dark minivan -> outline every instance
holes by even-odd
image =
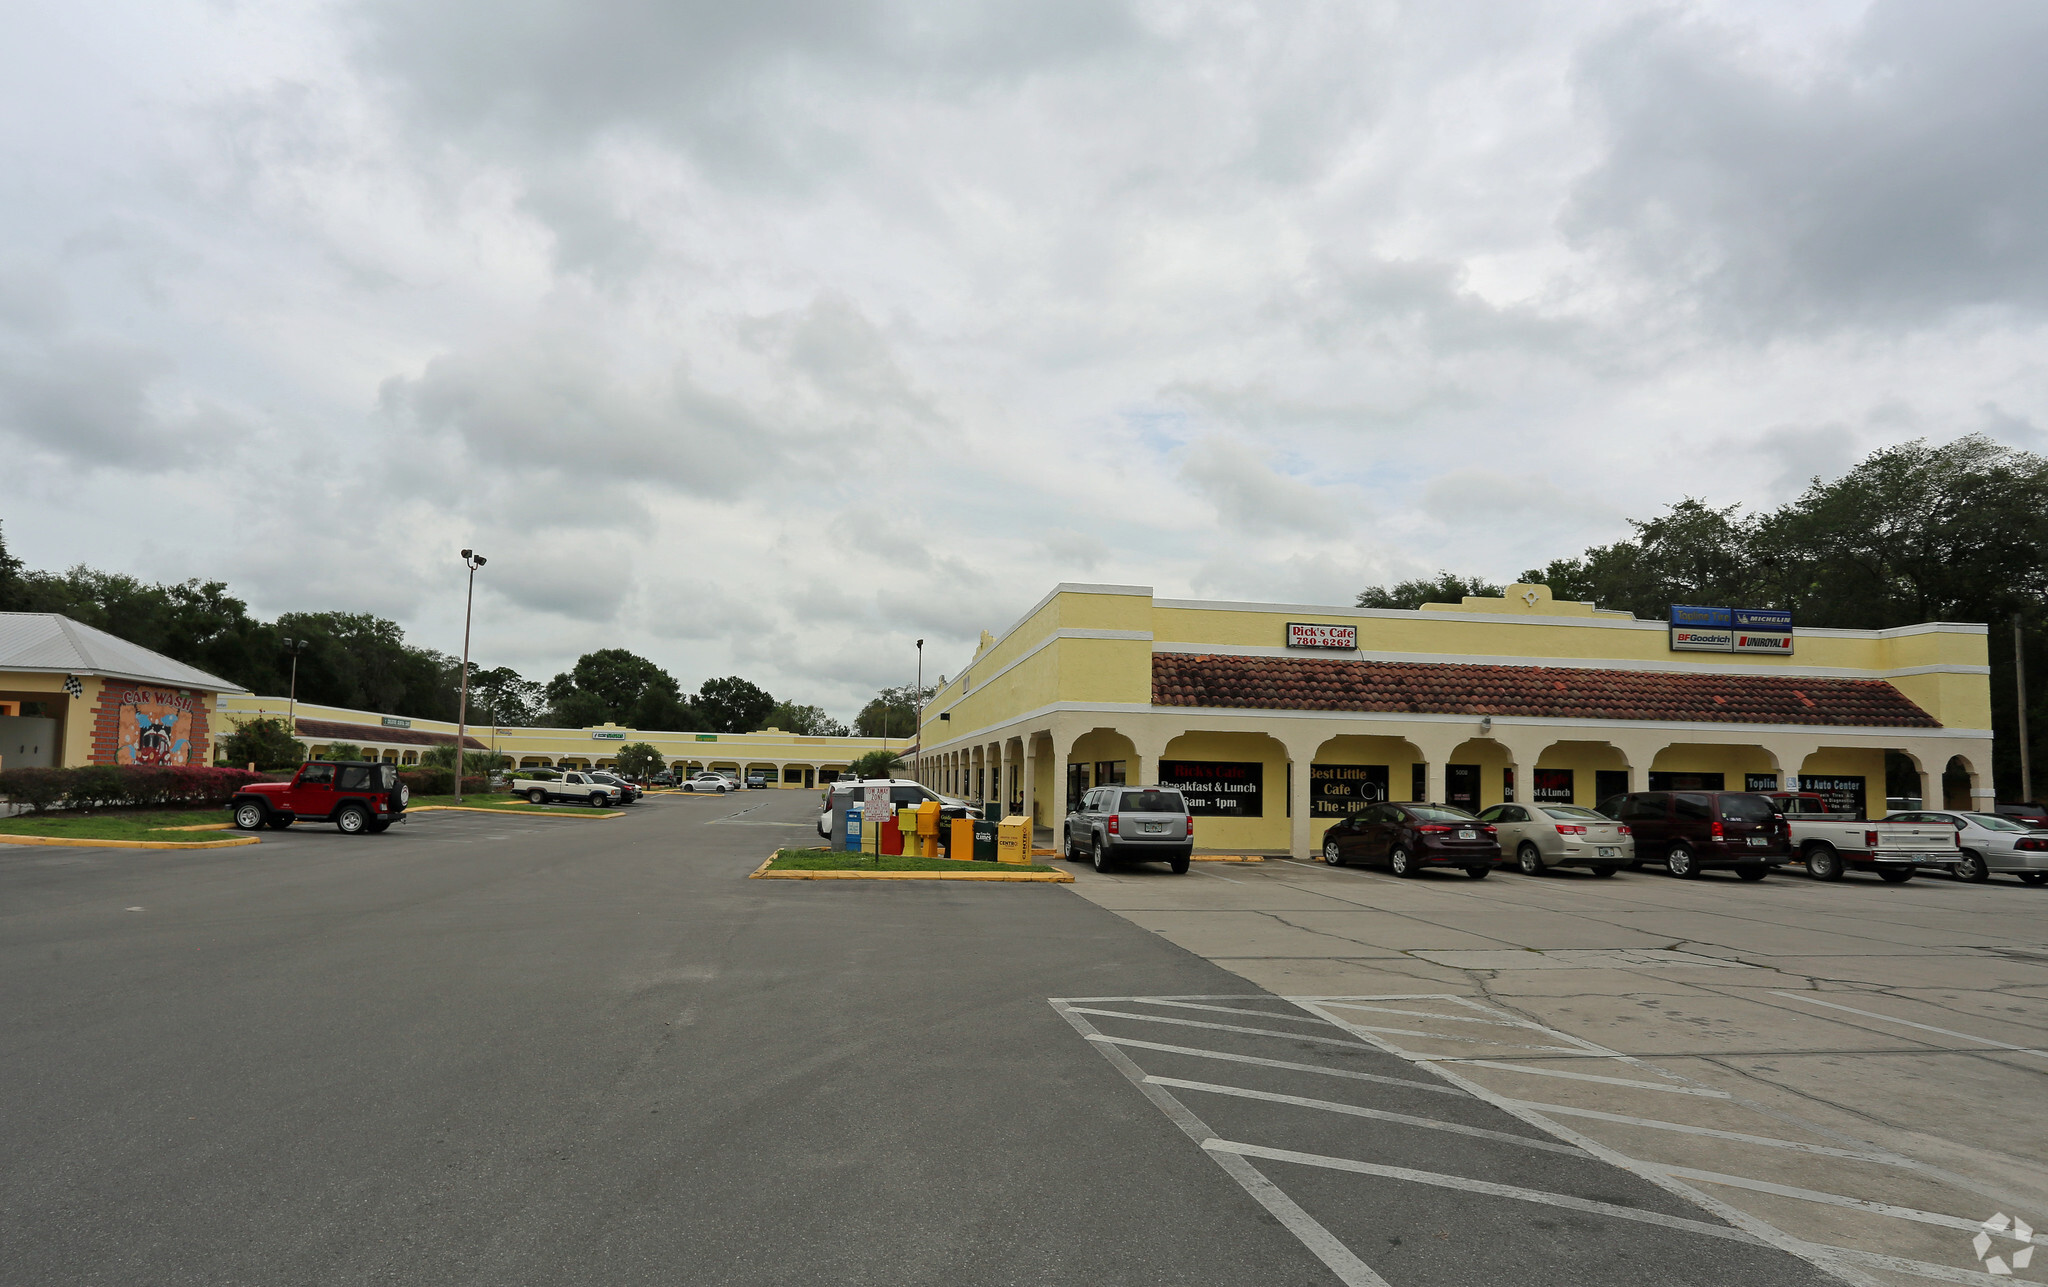
[[[1334,866],[1354,861],[1387,865],[1399,877],[1414,877],[1426,866],[1453,866],[1462,868],[1471,879],[1485,879],[1501,856],[1496,829],[1457,806],[1414,802],[1376,804],[1333,825],[1324,834],[1322,853],[1325,862]]]
[[[1704,869],[1730,867],[1744,880],[1760,880],[1791,859],[1788,825],[1764,795],[1747,792],[1691,792],[1649,791],[1612,797],[1600,804],[1597,811],[1630,827],[1636,840],[1636,867],[1647,861],[1663,861],[1673,876],[1695,879]]]

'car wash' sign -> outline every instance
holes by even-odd
[[[1387,799],[1389,787],[1389,768],[1385,765],[1356,765],[1312,764],[1310,768],[1310,813],[1317,817],[1337,817],[1348,816]]]
[[[1738,609],[1673,604],[1669,609],[1669,647],[1675,651],[1737,652],[1791,655],[1793,651],[1793,626],[1790,611],[1771,609]]]
[[[1286,646],[1290,648],[1356,650],[1358,646],[1356,626],[1289,622],[1286,627]]]
[[[1162,760],[1160,764],[1160,786],[1181,791],[1193,816],[1262,817],[1263,764],[1258,762],[1233,762]]]

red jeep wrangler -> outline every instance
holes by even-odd
[[[240,788],[230,803],[235,827],[248,831],[264,826],[281,830],[300,820],[333,822],[343,834],[380,833],[403,818],[410,791],[399,782],[395,765],[356,761],[316,761],[303,764],[290,783],[255,783]]]

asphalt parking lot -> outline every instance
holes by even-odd
[[[0,1129],[0,1281],[124,1283],[934,1283],[1559,1284],[1892,1282],[1906,1261],[1982,1276],[1959,1220],[2041,1211],[2038,1024],[2048,967],[2023,946],[2037,891],[1937,886],[1682,885],[1662,877],[1415,882],[1286,863],[1079,875],[1078,886],[745,881],[777,843],[809,843],[813,795],[652,798],[618,821],[438,813],[374,838],[297,827],[251,848],[175,853],[0,846],[0,1057],[11,1099]]]
[[[2000,1234],[1981,1255],[1973,1243],[1981,1222],[2001,1214],[2048,1225],[2048,951],[2041,939],[2048,894],[2006,880],[1979,887],[1929,875],[1897,887],[1854,874],[1837,885],[1783,873],[1754,886],[1723,873],[1684,883],[1651,869],[1606,880],[1567,871],[1534,880],[1504,871],[1477,883],[1453,873],[1402,881],[1385,872],[1281,861],[1201,865],[1182,878],[1148,864],[1104,876],[1080,869],[1075,891],[1316,1015],[1327,1017],[1418,1069],[1432,1069],[1561,1139],[1578,1140],[1632,1172],[1696,1196],[1737,1224],[1855,1281],[1986,1281],[1989,1256],[2011,1269],[2024,1244]]]

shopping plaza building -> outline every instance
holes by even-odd
[[[1172,785],[1187,793],[1201,847],[1309,854],[1328,823],[1380,799],[1446,802],[1474,810],[1511,799],[1590,805],[1630,789],[1817,790],[1837,808],[1884,815],[1887,752],[1907,756],[1926,801],[1982,808],[1992,804],[1986,626],[1933,623],[1870,631],[1798,628],[1784,613],[1717,608],[1675,610],[1669,623],[1554,598],[1546,585],[1512,585],[1502,595],[1406,610],[1162,599],[1146,587],[1060,584],[1002,636],[985,634],[970,664],[942,686],[922,715],[918,773],[937,790],[1004,804],[1050,828],[1089,786],[1123,782]]]

